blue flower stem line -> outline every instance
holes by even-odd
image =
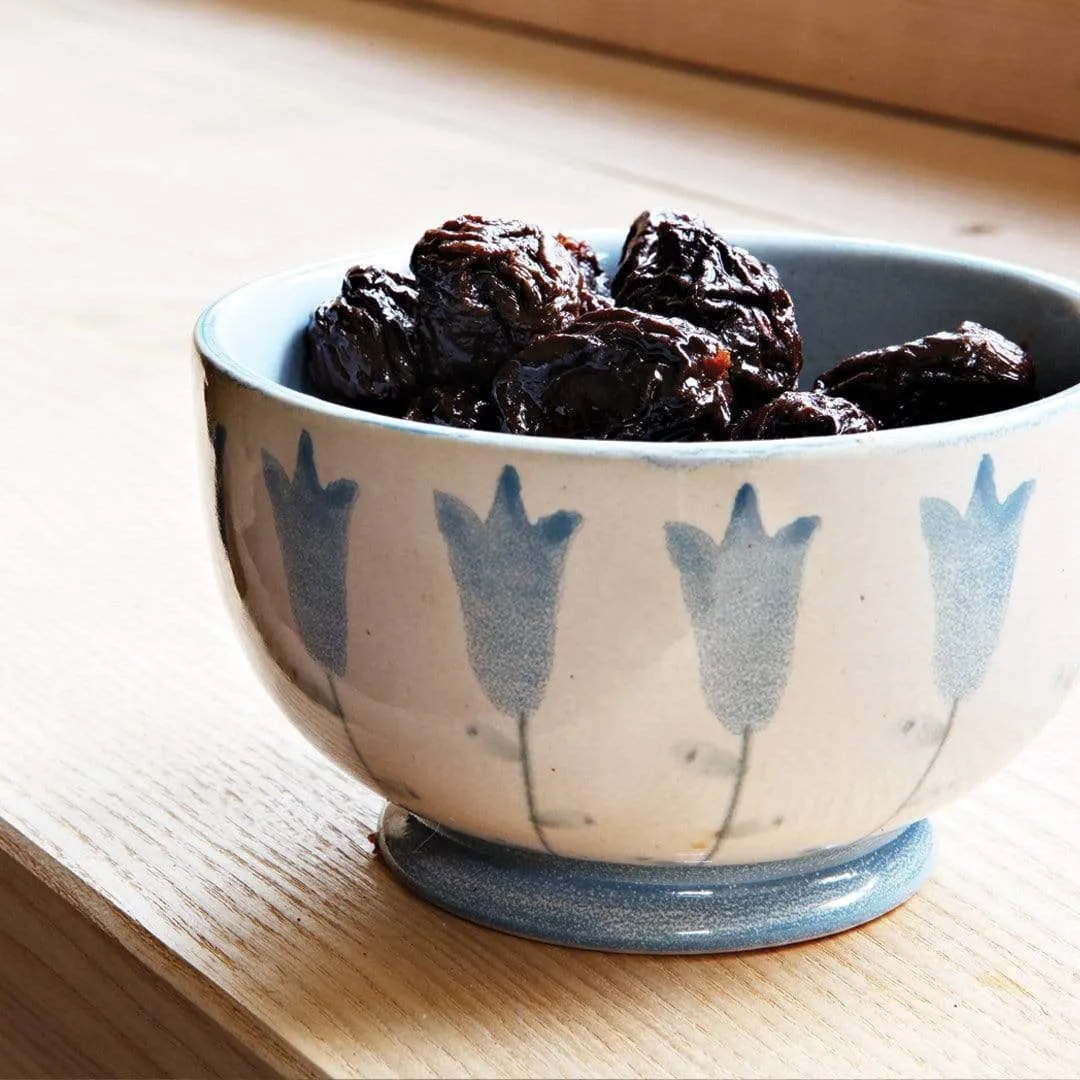
[[[337,690],[335,681],[331,672],[326,672],[329,690],[333,705],[333,710],[336,716],[344,721],[344,715]]]
[[[724,841],[730,834],[734,822],[742,792],[744,782],[749,770],[752,730],[746,729],[741,734],[740,751],[734,785],[730,796],[726,813],[723,821],[715,834],[713,843],[700,861],[707,864],[714,858]]]
[[[377,779],[359,746],[345,717],[339,698],[333,673],[328,671],[327,678],[330,693],[333,705],[333,711],[340,721],[360,765],[373,779]]]
[[[420,800],[420,795],[410,785],[390,778],[374,771],[361,749],[345,716],[339,698],[333,673],[328,671],[326,674],[333,707],[331,711],[339,718],[345,733],[360,765],[377,785],[385,792],[398,797],[405,796],[411,799]]]
[[[536,807],[535,792],[528,738],[529,716],[528,712],[520,712],[517,718],[517,730],[524,791],[528,818],[540,844],[549,854],[555,854],[544,833]]]
[[[917,781],[905,799],[890,816],[886,821],[891,821],[908,807],[915,799],[924,786],[935,767],[953,731],[956,716],[963,697],[957,697],[953,701],[948,714],[942,736],[931,758]]]

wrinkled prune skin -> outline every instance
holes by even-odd
[[[956,331],[938,333],[906,343],[857,354],[842,361],[816,381],[813,389],[844,397],[868,412],[882,429],[949,421],[999,411],[1035,400],[1035,368],[1031,358],[1024,349],[995,332],[973,322],[964,321]]]
[[[630,230],[611,286],[616,305],[683,319],[716,335],[732,355],[732,382],[740,411],[753,408],[784,390],[793,389],[802,365],[802,347],[791,298],[773,268],[742,249],[728,244],[700,218],[683,213],[646,211],[637,218]]]
[[[561,330],[593,306],[585,272],[577,256],[554,237],[527,223],[466,215],[425,233],[412,252],[411,267],[419,289],[419,334],[426,367],[435,385],[486,385],[499,368],[538,337]]]
[[[537,341],[508,364],[496,376],[493,390],[505,431],[518,434],[578,438],[666,441],[724,438],[731,420],[733,395],[728,376],[730,356],[716,337],[683,321],[617,308],[591,312],[563,331]]]
[[[416,326],[418,292],[413,282],[404,276],[373,267],[354,267],[345,274],[341,296],[315,310],[307,331],[307,373],[320,394],[333,400],[382,412],[398,412],[415,392],[422,376]]]
[[[753,411],[743,414],[732,426],[730,436],[731,440],[760,440],[842,435],[873,431],[878,428],[872,417],[850,401],[822,393],[806,391],[786,391]]]
[[[414,399],[403,418],[429,423],[481,431],[499,431],[501,426],[501,416],[491,396],[474,387],[436,389],[425,397]]]
[[[610,293],[610,286],[605,273],[593,248],[585,242],[576,240],[559,233],[556,238],[571,254],[577,262],[582,274],[586,290],[587,310],[597,310],[615,305]]]

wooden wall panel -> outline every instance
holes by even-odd
[[[1073,0],[669,0],[443,0],[437,6],[505,20],[682,61],[958,119],[1080,144],[1080,3]]]

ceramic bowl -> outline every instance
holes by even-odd
[[[1040,363],[1038,403],[974,419],[842,438],[701,444],[564,441],[438,428],[334,406],[306,393],[301,364],[304,327],[314,307],[337,293],[344,269],[356,261],[404,266],[408,251],[346,258],[254,282],[218,301],[199,320],[195,343],[208,433],[207,475],[227,589],[261,673],[289,717],[335,761],[388,798],[381,849],[397,875],[443,906],[515,933],[594,947],[698,952],[795,940],[856,924],[898,904],[927,876],[932,842],[922,818],[1005,766],[1060,708],[1080,665],[1080,562],[1074,551],[1080,501],[1074,462],[1080,375],[1080,286],[1013,267],[902,246],[792,236],[734,236],[777,269],[794,297],[807,358],[802,385],[846,355],[977,320],[1027,345]],[[624,238],[621,229],[589,236],[610,267]]]

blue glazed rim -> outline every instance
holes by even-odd
[[[661,464],[684,465],[812,456],[838,457],[975,442],[1042,424],[1051,418],[1080,409],[1080,383],[1022,406],[960,420],[846,436],[841,439],[826,436],[734,442],[684,443],[607,440],[576,440],[459,429],[384,416],[324,400],[261,375],[234,360],[220,344],[216,326],[234,298],[252,288],[299,279],[363,261],[384,266],[401,262],[401,253],[381,249],[325,260],[253,279],[219,297],[202,311],[194,328],[194,348],[203,359],[237,383],[289,407],[338,421],[415,438],[432,439],[522,453],[614,460],[645,459]],[[799,245],[803,250],[894,257],[1011,278],[1020,283],[1045,288],[1073,301],[1080,320],[1080,282],[1004,261],[916,245],[787,231],[749,232],[734,231],[727,235],[734,243],[752,250],[756,245],[780,242]],[[587,242],[625,233],[625,228],[591,228],[572,232]]]

